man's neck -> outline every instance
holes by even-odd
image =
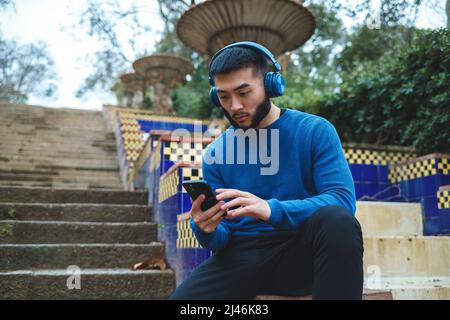
[[[279,118],[281,113],[281,109],[275,105],[271,102],[271,107],[269,112],[261,121],[258,125],[257,128],[264,128],[270,125],[274,122]]]

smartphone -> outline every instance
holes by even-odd
[[[193,202],[194,200],[203,193],[206,196],[200,207],[202,211],[205,211],[217,204],[219,202],[216,198],[215,194],[209,184],[204,180],[189,180],[191,181],[186,181],[182,183],[182,184],[185,189],[189,194]],[[224,215],[225,217],[226,213],[225,211]]]

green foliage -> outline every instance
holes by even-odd
[[[294,51],[290,58],[287,70],[282,70],[286,81],[286,91],[284,96],[274,99],[274,103],[280,106],[303,110],[314,113],[317,101],[321,100],[324,92],[328,92],[332,91],[337,87],[339,78],[335,71],[334,60],[336,48],[343,45],[346,33],[341,20],[338,16],[339,8],[323,1],[309,4],[308,7],[316,16],[317,26],[315,33],[305,45]]]
[[[6,223],[2,222],[4,223],[0,223],[0,243],[9,241],[13,235],[13,225],[10,223]]]
[[[344,141],[397,145],[414,146],[420,154],[436,152],[450,152],[450,36],[447,28],[438,30],[415,30],[412,34],[411,45],[400,52],[388,51],[376,61],[368,61],[362,62],[345,76],[339,92],[335,94],[329,94],[318,108],[319,113],[334,123]]]
[[[54,66],[54,62],[48,50],[47,44],[41,41],[25,44],[21,44],[12,39],[6,39],[0,32],[0,100],[18,103],[23,103],[27,101],[30,95],[45,97],[51,97],[55,95],[57,90],[57,76]]]
[[[10,219],[14,219],[16,214],[16,210],[13,208],[9,208],[8,211],[8,218]]]

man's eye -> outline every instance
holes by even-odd
[[[240,94],[239,92],[240,96],[244,97],[245,96],[246,96],[248,92],[240,92]]]
[[[222,100],[225,100],[229,98],[226,96],[220,96],[218,97]]]

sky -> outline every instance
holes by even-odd
[[[27,43],[42,40],[48,44],[50,53],[55,61],[56,71],[59,77],[57,96],[51,99],[47,99],[31,96],[27,103],[41,105],[49,107],[62,107],[95,110],[101,110],[103,104],[115,104],[115,96],[110,92],[100,91],[90,94],[84,99],[79,99],[74,95],[81,85],[83,80],[89,74],[90,68],[84,61],[84,57],[90,53],[94,53],[99,47],[95,39],[88,37],[81,29],[77,34],[78,41],[69,33],[63,31],[60,27],[75,23],[74,17],[70,15],[71,11],[82,8],[86,0],[16,0],[15,9],[10,9],[0,12],[0,30],[7,39],[15,39],[22,43]],[[162,21],[158,14],[157,0],[136,0],[137,4],[144,5],[150,9],[144,13],[144,19],[151,21],[152,32],[147,35],[145,40],[141,44],[150,50],[159,37],[159,33],[163,27]],[[421,28],[434,28],[446,26],[445,16],[437,15],[432,9],[420,10],[417,26]],[[435,0],[437,5],[444,7],[445,0]],[[118,0],[124,6],[130,0]],[[380,0],[372,0],[375,9]],[[343,20],[347,27],[351,24],[351,20]],[[122,38],[126,40],[126,34],[122,34]]]
[[[0,14],[0,28],[4,36],[8,39],[14,38],[21,43],[27,43],[42,40],[48,44],[50,53],[55,62],[56,70],[59,77],[57,96],[53,99],[47,99],[31,96],[27,103],[53,107],[60,107],[95,110],[101,110],[102,104],[116,103],[114,95],[110,92],[99,91],[88,95],[86,99],[77,99],[75,94],[88,74],[90,70],[84,59],[87,54],[95,52],[99,47],[95,39],[89,37],[80,30],[76,37],[81,41],[76,40],[69,32],[61,30],[61,26],[67,26],[77,21],[69,12],[82,8],[85,0],[16,0],[15,9],[10,9]],[[137,3],[153,3],[152,10],[146,13],[148,17],[148,21],[152,21],[152,28],[157,31],[162,29],[163,23],[157,13],[156,1],[148,0],[137,1]],[[151,48],[158,38],[158,32],[152,32],[148,37],[147,45]],[[120,0],[125,3],[130,0]]]

